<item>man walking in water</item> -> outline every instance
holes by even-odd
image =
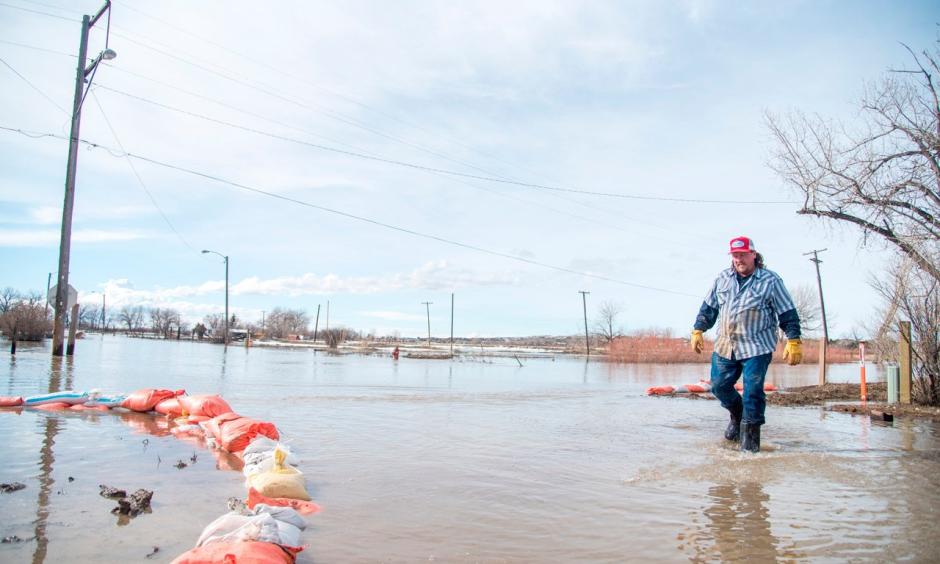
[[[691,337],[691,346],[696,353],[701,353],[704,347],[704,333],[718,322],[718,330],[711,362],[711,391],[730,412],[731,420],[723,436],[730,441],[741,440],[741,451],[760,452],[760,428],[764,423],[765,400],[764,381],[777,341],[777,325],[788,338],[784,356],[790,366],[802,361],[800,321],[792,299],[779,276],[765,267],[762,255],[756,251],[753,240],[742,236],[730,240],[731,267],[720,273],[706,297],[697,315]],[[742,374],[744,381],[742,398],[733,387]]]

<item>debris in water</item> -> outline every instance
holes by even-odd
[[[145,557],[149,559],[150,558],[157,554],[160,550],[158,546],[153,546],[152,551],[148,554]]]
[[[189,465],[187,464],[181,460],[177,460],[179,461],[174,465],[177,469],[182,469],[187,467]]]
[[[75,480],[75,478],[71,476],[68,477],[68,482],[74,482]]]
[[[25,488],[27,485],[17,482],[11,483],[4,483],[0,484],[0,492],[5,493],[11,493]]]
[[[197,455],[195,451],[194,451],[193,455],[190,458],[190,459],[192,463],[196,463],[197,459]]]
[[[103,497],[115,499],[118,498],[123,498],[127,496],[126,491],[108,486],[104,485],[99,485],[100,490],[99,494]]]
[[[5,543],[14,543],[21,542],[24,540],[22,539],[16,535],[10,535],[12,536],[4,537],[0,542]]]
[[[118,500],[118,507],[112,509],[112,514],[135,516],[150,509],[150,503],[154,492],[142,489],[139,489],[128,497],[124,498]]]

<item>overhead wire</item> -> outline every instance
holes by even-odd
[[[350,219],[418,237],[482,253],[557,271],[627,286],[664,293],[689,297],[699,297],[693,294],[632,282],[551,264],[474,245],[400,226],[276,193],[253,186],[229,180],[213,174],[199,171],[126,151],[116,151],[101,144],[81,139],[80,142],[91,148],[103,148],[113,156],[124,156],[165,168],[198,177],[238,189],[333,214]],[[27,132],[21,129],[0,125],[0,130],[23,134],[34,138],[39,137],[66,138],[56,134]]]
[[[741,204],[788,204],[791,202],[775,201],[757,201],[675,198],[656,196],[644,196],[627,194],[611,193],[545,185],[496,177],[478,175],[434,167],[343,149],[306,141],[219,119],[152,100],[148,98],[99,84],[97,87],[168,110],[213,123],[280,140],[362,159],[375,161],[407,168],[482,181],[512,185],[540,190],[544,190],[592,196],[650,201],[662,201],[680,203]]]
[[[172,232],[177,236],[184,245],[194,252],[198,252],[176,228],[162,209],[142,178],[133,162],[131,158],[125,158],[138,182],[139,185],[147,195],[151,202]],[[116,131],[94,91],[93,89],[91,94],[104,120],[121,152],[127,153]]]
[[[53,18],[72,22],[79,21],[74,19],[50,13],[14,5],[4,2],[0,2],[0,6],[45,16]]]
[[[71,113],[60,105],[48,95],[34,84],[2,58],[0,58],[0,62],[21,79],[35,91],[61,111],[68,116],[71,116]]]

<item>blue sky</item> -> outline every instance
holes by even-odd
[[[114,2],[109,45],[119,56],[99,68],[83,108],[81,138],[111,150],[84,148],[79,153],[70,277],[85,302],[107,297],[109,309],[131,304],[177,308],[191,321],[223,309],[224,268],[219,257],[198,252],[207,248],[230,256],[230,301],[235,314],[253,320],[277,306],[315,311],[330,301],[330,323],[383,334],[422,335],[426,332],[424,301],[431,301],[432,334],[449,334],[451,293],[455,293],[455,333],[459,336],[574,334],[583,330],[581,290],[587,290],[589,318],[603,301],[618,302],[625,331],[662,326],[684,335],[716,273],[727,265],[727,240],[749,234],[790,288],[815,284],[815,269],[802,253],[824,247],[823,277],[832,336],[849,335],[871,318],[878,301],[867,279],[885,267],[887,252],[878,245],[861,246],[857,232],[795,215],[798,200],[767,165],[773,145],[763,115],[798,110],[853,122],[864,84],[910,62],[900,42],[922,50],[937,40],[937,11],[931,2],[383,2],[284,2],[258,9],[257,2]],[[0,129],[0,286],[44,291],[48,273],[56,270],[71,105],[81,16],[98,11],[99,1],[7,0],[0,8],[0,127],[59,136],[35,138]],[[89,53],[96,55],[104,46],[104,21],[92,31]],[[637,199],[633,196],[760,203],[699,203]],[[531,185],[613,194],[602,196],[538,188]]]

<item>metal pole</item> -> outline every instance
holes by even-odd
[[[229,343],[229,257],[224,255],[225,267],[225,325],[224,344],[226,347]]]
[[[81,103],[83,98],[88,36],[91,16],[84,15],[82,21],[80,44],[77,67],[70,135],[60,241],[57,281],[57,289],[54,306],[53,343],[52,350],[53,356],[63,356],[63,344],[65,333],[65,319],[67,309],[71,235],[74,195],[81,113]]]
[[[899,321],[899,328],[899,400],[901,404],[910,404],[912,400],[911,394],[912,382],[912,354],[911,321]]]
[[[101,317],[102,321],[103,332],[106,333],[107,328],[106,313],[106,295],[102,292],[102,313]]]
[[[828,334],[827,321],[821,281],[820,269],[819,265],[822,261],[818,257],[818,253],[828,249],[819,249],[804,254],[804,256],[812,254],[814,257],[808,260],[815,263],[822,318],[823,326],[823,337],[820,345],[819,368],[819,386],[825,385],[826,381],[826,376],[827,364],[826,360],[828,343]]]
[[[585,291],[578,291],[582,294],[583,302],[584,315],[585,333],[586,353],[588,357],[590,355],[589,340],[588,328],[586,312],[586,295],[591,292]]]
[[[429,306],[434,302],[422,302],[425,306],[426,304],[427,316],[428,338],[428,346],[430,349],[431,345],[431,338],[430,325]]]
[[[326,310],[325,330],[329,332],[329,320],[330,306],[330,302],[328,299]]]
[[[454,292],[451,295],[451,320],[450,343],[450,353],[453,357],[454,341]]]

